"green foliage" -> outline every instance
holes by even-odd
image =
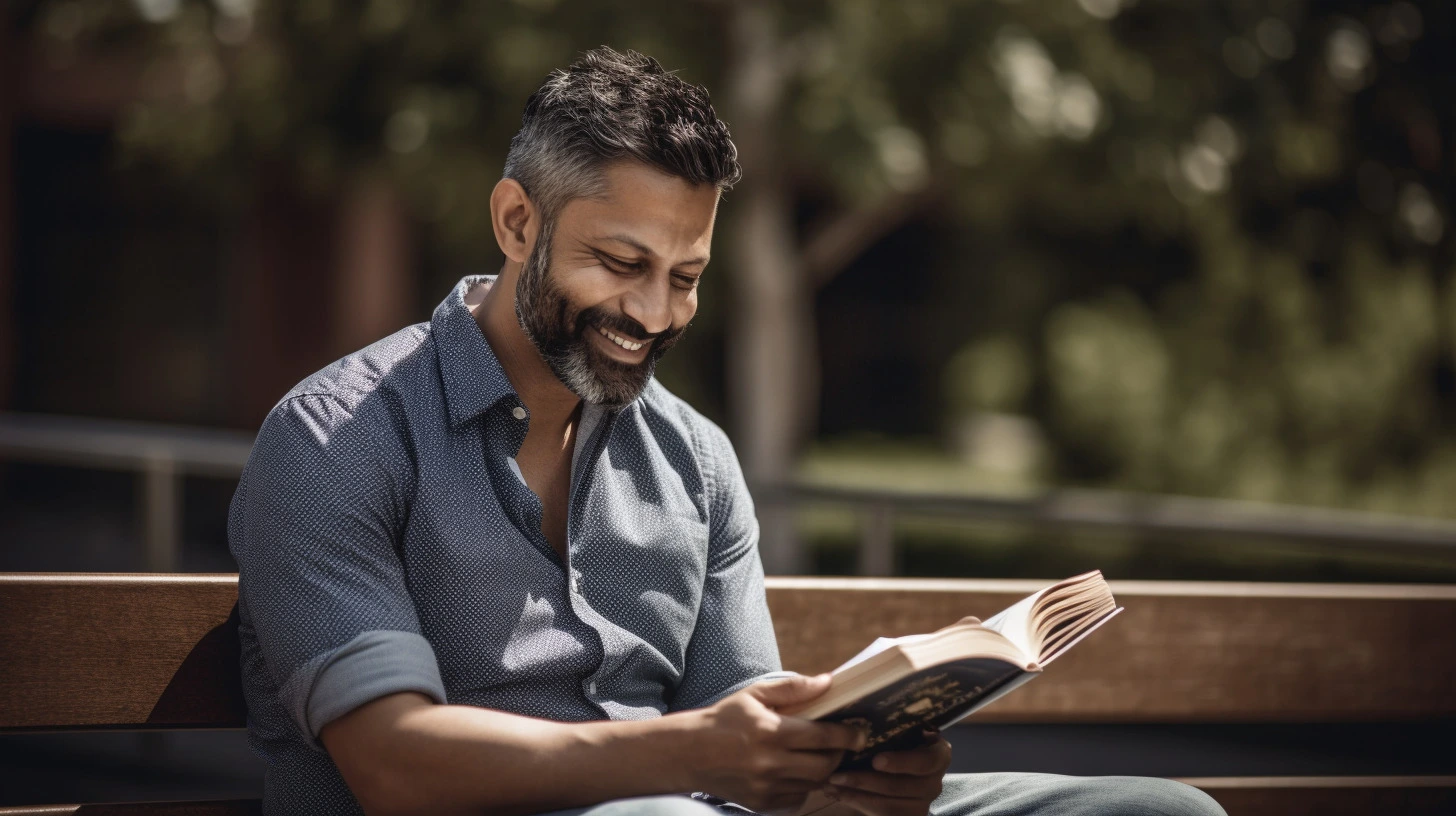
[[[936,193],[941,261],[922,270],[945,296],[928,317],[948,325],[944,393],[948,428],[984,412],[1029,416],[1047,439],[1055,479],[1157,490],[1443,514],[1456,484],[1456,296],[1451,231],[1451,11],[1445,3],[1121,0],[817,0],[777,9],[790,81],[777,143],[804,199],[826,212],[871,205],[897,193]],[[27,23],[55,48],[142,47],[155,56],[158,92],[126,115],[120,133],[134,155],[162,160],[185,178],[244,199],[261,173],[280,171],[308,189],[334,190],[353,172],[385,172],[394,178],[451,268],[477,266],[495,253],[486,224],[487,200],[524,97],[548,71],[598,42],[641,49],[727,96],[732,3],[391,0],[139,2],[159,20],[147,23],[121,0],[50,0],[36,4]]]

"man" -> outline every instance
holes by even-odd
[[[240,569],[241,634],[251,742],[268,762],[264,809],[271,813],[533,813],[574,808],[609,814],[713,814],[713,807],[680,794],[697,792],[758,810],[904,816],[1024,813],[1050,802],[1056,812],[1219,813],[1201,792],[1161,780],[1087,780],[1025,775],[946,776],[950,746],[934,734],[917,750],[884,755],[873,770],[831,777],[842,753],[864,739],[854,728],[781,716],[776,710],[821,694],[829,679],[783,674],[765,603],[754,513],[733,451],[724,433],[650,379],[656,362],[681,335],[696,310],[720,193],[740,175],[735,149],[703,90],[686,84],[643,56],[602,48],[554,75],[530,99],[491,202],[492,228],[506,259],[498,278],[466,278],[431,317],[342,360],[300,383],[269,413],[233,502],[228,536]]]

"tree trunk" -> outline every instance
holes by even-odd
[[[728,228],[733,263],[734,301],[729,311],[727,353],[728,399],[738,450],[750,484],[761,490],[790,480],[797,452],[808,434],[818,397],[818,371],[811,300],[794,232],[791,192],[783,171],[777,129],[787,71],[772,12],[764,4],[743,2],[733,5],[731,30],[733,46],[729,69],[729,119],[744,171],[744,179],[732,194],[734,214]],[[761,550],[767,572],[777,574],[803,572],[807,565],[795,534],[792,514],[789,507],[762,501],[758,509],[762,531]]]
[[[415,316],[415,293],[410,229],[404,206],[395,187],[381,175],[365,171],[359,174],[345,189],[339,219],[334,286],[333,346],[340,354],[349,353],[391,334],[409,324]]]
[[[331,331],[334,211],[334,202],[302,196],[284,171],[266,166],[256,173],[259,179],[231,253],[227,302],[230,312],[229,348],[230,422],[239,427],[257,429],[271,407],[299,380],[338,356]]]

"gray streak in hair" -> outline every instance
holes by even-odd
[[[587,52],[567,69],[555,71],[527,101],[520,129],[511,141],[503,176],[518,181],[549,222],[570,199],[597,196],[603,192],[603,167],[620,159],[634,159],[694,183],[714,185],[720,192],[730,188],[742,175],[727,126],[717,118],[705,89],[690,84],[662,68],[657,61],[631,50],[621,53],[604,46]]]

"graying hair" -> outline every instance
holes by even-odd
[[[521,127],[510,143],[503,176],[519,182],[547,222],[553,219],[570,199],[602,194],[604,166],[619,159],[634,159],[691,182],[714,185],[720,192],[731,188],[742,175],[727,125],[717,118],[706,90],[669,73],[654,59],[631,50],[621,53],[604,46],[589,51],[566,69],[554,71],[526,103]]]

